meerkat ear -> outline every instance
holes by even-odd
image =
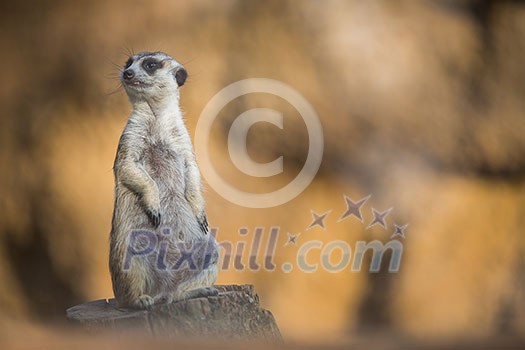
[[[182,67],[178,68],[173,74],[177,83],[179,87],[183,85],[184,85],[188,75],[187,71]]]

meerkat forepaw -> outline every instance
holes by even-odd
[[[161,215],[159,210],[157,209],[146,209],[146,213],[150,222],[154,227],[154,228],[158,228],[160,226],[161,220]]]
[[[151,309],[154,304],[154,300],[151,296],[147,295],[140,295],[137,300],[133,302],[133,307],[139,309]]]
[[[218,290],[216,288],[212,287],[201,287],[203,288],[199,288],[191,290],[187,293],[184,299],[191,299],[205,297],[214,296],[218,296],[219,294]]]
[[[157,304],[169,304],[173,302],[173,296],[169,294],[163,294],[156,296],[154,299],[154,303]]]

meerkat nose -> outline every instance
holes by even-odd
[[[135,73],[130,69],[126,69],[123,73],[123,77],[128,80],[132,79],[135,75]]]

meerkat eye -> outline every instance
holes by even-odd
[[[143,63],[143,67],[148,73],[152,73],[153,72],[157,69],[160,68],[160,63],[154,60],[145,60]]]
[[[130,58],[126,61],[125,68],[125,69],[129,68],[132,64],[133,62],[132,58]]]

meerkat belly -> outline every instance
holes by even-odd
[[[193,217],[190,206],[185,196],[185,190],[186,186],[185,179],[185,162],[182,154],[169,143],[158,142],[151,145],[145,153],[144,160],[145,169],[155,182],[159,190],[160,202],[162,218],[162,224],[167,225],[174,229],[179,229],[184,230],[189,224],[193,227],[193,223],[188,223],[188,217]]]
[[[184,197],[185,184],[184,169],[184,160],[180,154],[171,145],[164,143],[154,143],[146,150],[144,157],[144,165],[147,172],[157,184],[161,198],[164,197],[170,198],[175,197],[180,198]]]
[[[159,242],[164,241],[168,242],[168,250],[162,260],[166,262],[168,266],[174,265],[171,260],[178,258],[179,254],[175,243],[183,237],[178,234],[188,230],[187,214],[190,209],[184,194],[185,190],[184,161],[180,153],[170,145],[166,143],[158,142],[150,145],[146,148],[143,158],[143,164],[144,168],[148,174],[155,182],[159,191],[161,222],[157,232],[157,238]],[[149,274],[157,276],[154,283],[152,283],[150,293],[155,294],[168,287],[172,278],[170,269],[158,269],[159,262],[157,254],[148,257],[147,261],[149,266]]]

